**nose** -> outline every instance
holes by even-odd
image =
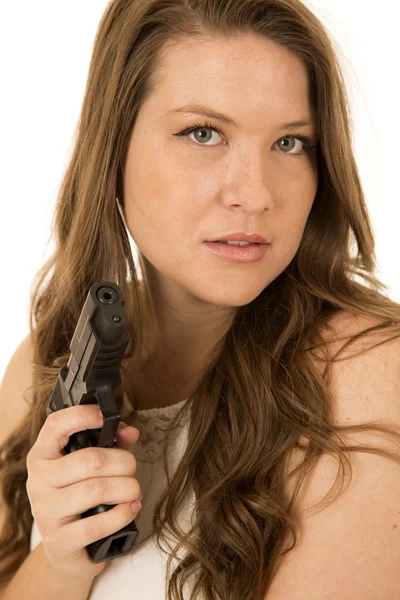
[[[273,208],[273,196],[272,192],[271,179],[268,175],[265,160],[258,160],[245,161],[238,167],[237,162],[235,168],[232,169],[230,175],[225,183],[222,193],[223,197],[223,202],[226,208],[233,209],[242,210],[249,214],[260,214]]]

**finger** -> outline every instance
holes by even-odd
[[[121,448],[116,447],[112,448],[88,447],[66,455],[57,460],[45,463],[45,471],[41,470],[41,478],[44,485],[56,488],[63,488],[84,480],[95,477],[128,476],[134,476],[136,472],[136,458],[134,453]]]
[[[141,493],[140,484],[135,478],[127,477],[100,477],[86,480],[56,491],[55,500],[52,509],[52,517],[59,519],[68,519],[73,516],[79,515],[90,509],[102,504],[112,505],[131,502],[139,499]]]
[[[93,429],[100,429],[103,425],[103,417],[100,410],[100,406],[96,405],[81,405],[70,407],[56,411],[48,416],[38,436],[36,441],[29,454],[31,459],[36,458],[44,460],[55,460],[65,455],[63,450],[68,443],[70,436],[74,433],[81,431]]]
[[[137,428],[129,426],[121,422],[117,430],[117,436],[116,434],[117,444],[121,447],[128,447],[135,443],[139,440],[140,436],[140,432]]]
[[[105,512],[92,516],[76,520],[64,526],[56,532],[56,539],[49,540],[59,549],[62,549],[63,553],[71,553],[96,541],[113,534],[117,531],[131,523],[135,516],[131,508],[131,503],[118,504],[113,508]]]

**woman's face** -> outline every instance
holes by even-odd
[[[127,225],[139,250],[148,261],[151,277],[156,283],[159,298],[182,298],[206,304],[237,307],[250,303],[290,264],[298,249],[315,196],[318,182],[317,151],[315,147],[309,151],[296,134],[309,137],[314,146],[319,136],[315,124],[299,127],[284,127],[285,123],[314,118],[307,71],[302,62],[284,49],[260,37],[249,34],[227,40],[192,40],[172,44],[164,49],[165,68],[157,73],[158,90],[141,106],[132,134],[125,167],[124,204]],[[258,233],[270,242],[262,259],[251,263],[230,262],[214,254],[204,242],[217,239],[232,232]],[[189,103],[206,106],[231,118],[238,125],[228,124],[219,119],[190,113],[190,108],[177,110]],[[202,127],[187,135],[176,135],[195,124]],[[208,128],[205,121],[218,128],[219,133]]]

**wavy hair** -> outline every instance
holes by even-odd
[[[389,299],[384,284],[377,279],[374,237],[353,150],[349,101],[334,44],[321,22],[300,0],[114,0],[108,4],[98,28],[72,152],[59,189],[53,223],[55,251],[38,272],[31,286],[30,327],[34,355],[32,397],[28,416],[0,447],[1,484],[8,514],[0,539],[0,583],[9,581],[29,553],[30,534],[33,521],[26,489],[26,457],[46,419],[46,405],[61,367],[68,362],[70,341],[90,286],[97,281],[116,281],[125,295],[130,343],[126,356],[134,364],[145,361],[157,336],[153,305],[143,255],[138,254],[144,280],[139,280],[127,233],[116,205],[116,196],[123,201],[123,178],[129,140],[141,105],[152,92],[164,45],[189,37],[226,39],[250,32],[288,49],[307,65],[320,135],[318,150],[318,189],[297,253],[288,267],[253,301],[238,309],[229,331],[212,350],[199,383],[177,419],[191,408],[188,446],[155,509],[153,523],[159,548],[169,530],[178,542],[168,562],[168,600],[183,600],[183,585],[194,575],[193,600],[201,592],[206,600],[225,599],[248,600],[262,599],[278,561],[297,544],[296,524],[292,508],[304,476],[324,452],[337,457],[342,491],[345,469],[352,469],[347,453],[361,448],[343,444],[340,433],[372,430],[395,436],[394,430],[373,423],[342,427],[333,425],[327,376],[333,360],[321,331],[338,314],[364,315],[377,324],[348,339],[344,347],[368,332],[386,330],[400,323],[400,305]],[[283,492],[288,458],[296,447],[304,450],[292,496],[288,501]],[[178,528],[176,515],[191,490],[195,491],[194,525],[186,534]],[[186,555],[171,574],[171,560],[178,546],[186,549]],[[117,400],[121,408],[122,391],[126,391],[134,409],[135,400],[122,377]],[[400,461],[399,457],[385,450],[368,446],[368,450]],[[316,363],[317,355],[327,365],[323,374]],[[288,534],[294,539],[290,548],[283,548]],[[208,449],[213,448],[212,461]]]

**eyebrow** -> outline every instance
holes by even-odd
[[[177,109],[174,109],[168,112],[167,115],[174,113],[186,113],[203,115],[220,121],[237,128],[240,126],[230,117],[207,106],[194,103],[189,103]],[[280,129],[294,128],[299,127],[304,127],[315,124],[314,118],[307,118],[296,121],[281,124]]]

